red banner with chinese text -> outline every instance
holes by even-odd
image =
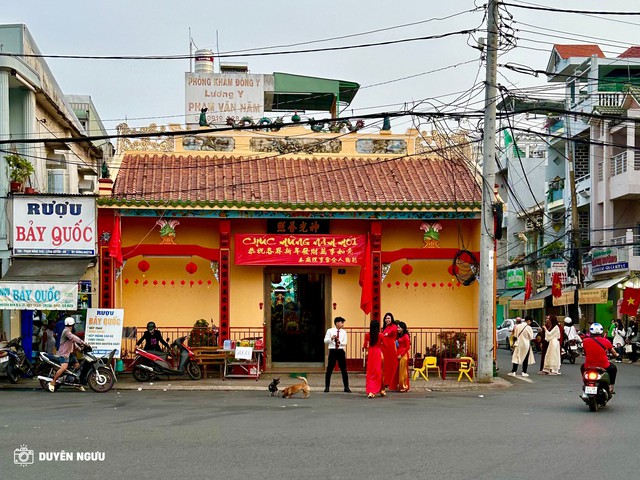
[[[366,235],[291,235],[269,234],[235,234],[235,265],[254,265],[327,266],[358,266],[363,264],[366,241]]]

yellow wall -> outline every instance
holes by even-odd
[[[191,326],[200,317],[219,325],[219,285],[214,277],[208,261],[198,258],[144,258],[152,267],[144,274],[136,266],[143,258],[139,256],[129,259],[116,289],[117,303],[125,308],[125,325],[140,326],[153,319],[159,326]],[[462,286],[446,271],[452,262],[448,260],[400,260],[393,263],[390,272],[381,284],[381,313],[389,311],[409,326],[475,327],[478,307],[478,285]],[[232,327],[260,327],[263,323],[266,308],[260,309],[260,301],[267,305],[269,300],[264,297],[264,266],[234,266],[233,233],[260,233],[266,231],[266,219],[231,219],[230,322]],[[343,316],[347,321],[347,327],[368,326],[368,319],[360,308],[361,289],[358,283],[360,268],[344,266],[345,274],[338,274],[338,268],[331,269],[331,297],[328,302],[330,311],[327,320],[328,327],[335,316]],[[382,251],[390,251],[402,248],[421,248],[423,244],[419,220],[396,220],[383,222]],[[196,244],[213,248],[218,248],[218,221],[209,219],[180,219],[176,239],[179,244]],[[460,237],[464,242],[464,248],[477,252],[479,240],[479,221],[452,221],[442,221],[440,248],[461,248]],[[141,242],[150,243],[155,239],[159,242],[158,227],[152,228],[155,220],[142,218],[135,221],[124,218],[123,245],[127,246]],[[368,221],[332,220],[331,234],[365,234],[368,228]],[[195,275],[190,275],[184,267],[191,260],[199,267]],[[175,286],[152,285],[153,280],[174,280]],[[414,269],[410,275],[405,275],[401,269],[407,263]],[[192,279],[197,283],[192,287],[188,284]],[[184,280],[188,283],[182,287],[180,280]],[[120,285],[125,294],[120,297]],[[146,286],[141,285],[145,279],[149,282]],[[204,285],[198,285],[197,280],[202,280]]]
[[[149,321],[154,321],[159,326],[192,326],[198,319],[203,318],[218,325],[219,309],[219,285],[214,276],[209,261],[196,256],[180,258],[163,258],[135,256],[127,260],[121,276],[116,282],[116,308],[125,308],[125,326],[143,326]],[[207,219],[178,219],[180,223],[176,228],[176,243],[199,245],[210,248],[218,248],[218,221]],[[153,218],[122,218],[123,247],[142,243],[160,243],[159,230]],[[195,263],[199,269],[193,274],[189,274],[185,267],[190,262]],[[143,260],[147,261],[151,267],[144,273],[138,268],[138,263]],[[143,286],[145,279],[149,284]],[[162,285],[163,279],[167,285]],[[154,285],[154,279],[158,284]]]

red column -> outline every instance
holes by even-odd
[[[219,274],[219,300],[220,314],[219,337],[220,341],[230,338],[230,334],[229,307],[230,307],[229,282],[230,250],[230,220],[221,220],[219,230],[220,237]]]
[[[370,315],[370,319],[373,320],[381,321],[381,260],[382,256],[381,247],[382,223],[377,221],[372,223],[370,232],[372,256],[372,274],[373,278],[372,285],[372,310]]]

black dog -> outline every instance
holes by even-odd
[[[268,389],[272,397],[277,395],[278,389],[277,385],[281,382],[279,378],[274,378],[272,382],[268,385]]]

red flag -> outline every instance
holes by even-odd
[[[560,298],[562,295],[562,283],[561,279],[560,274],[559,272],[554,272],[552,278],[552,296],[555,298]]]
[[[640,305],[640,289],[636,288],[630,288],[628,287],[624,289],[623,300],[620,309],[620,313],[633,316],[636,316]]]
[[[525,292],[524,301],[525,305],[528,299],[531,298],[532,294],[532,288],[531,279],[528,277],[526,280]]]
[[[116,216],[115,218],[113,231],[110,239],[109,246],[109,253],[110,257],[114,259],[115,264],[116,268],[120,268],[123,264],[122,246],[121,231],[121,227],[120,216]]]
[[[359,283],[362,288],[361,299],[360,304],[361,308],[365,314],[369,314],[372,309],[372,302],[373,298],[372,291],[373,284],[372,279],[372,261],[370,239],[368,234],[367,236],[364,260],[360,272]]]

